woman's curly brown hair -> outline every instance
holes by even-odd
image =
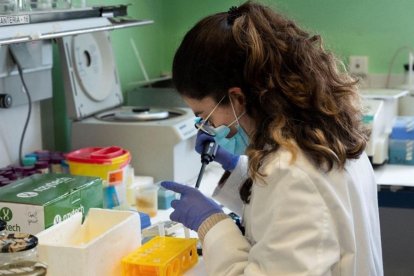
[[[362,115],[356,81],[350,77],[344,69],[339,70],[340,61],[331,53],[323,48],[322,41],[318,35],[312,35],[300,28],[292,21],[265,6],[249,1],[232,11],[232,20],[228,20],[229,13],[220,13],[206,17],[199,22],[187,33],[175,55],[173,65],[173,80],[177,89],[182,95],[196,99],[202,99],[208,95],[218,101],[225,95],[230,87],[240,87],[246,98],[246,111],[249,116],[254,118],[257,128],[250,138],[250,144],[246,152],[249,158],[249,174],[252,180],[263,177],[259,170],[266,156],[282,147],[288,149],[292,154],[294,162],[298,146],[316,165],[328,171],[334,167],[343,168],[347,159],[357,159],[365,148],[369,134],[362,124]],[[241,190],[242,200],[249,202],[251,179],[244,184]],[[221,104],[229,104],[228,96]]]

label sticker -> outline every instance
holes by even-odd
[[[108,185],[114,186],[117,185],[121,184],[123,181],[123,169],[119,169],[121,170],[112,171],[108,173]]]

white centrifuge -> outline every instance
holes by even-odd
[[[182,107],[132,106],[125,106],[117,72],[109,32],[97,32],[64,37],[58,40],[64,77],[67,112],[72,121],[71,132],[72,150],[93,146],[107,146],[116,145],[129,150],[132,156],[131,164],[137,175],[153,176],[155,181],[170,180],[185,183],[195,182],[196,177],[200,167],[200,156],[194,151],[196,130],[194,126],[194,115],[190,109]]]

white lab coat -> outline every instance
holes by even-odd
[[[206,234],[203,245],[203,257],[208,273],[215,276],[224,275],[304,275],[379,276],[383,275],[381,244],[376,182],[371,165],[365,153],[357,160],[348,160],[345,170],[335,170],[325,173],[317,168],[301,152],[293,165],[289,164],[291,154],[287,151],[282,149],[267,159],[264,166],[267,184],[257,183],[253,185],[250,203],[242,208],[242,203],[239,197],[238,188],[246,177],[247,167],[247,156],[242,156],[237,166],[221,189],[217,188],[213,196],[223,204],[238,213],[242,212],[247,236],[243,236],[231,219],[222,220],[210,229]]]

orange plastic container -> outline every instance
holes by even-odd
[[[122,276],[132,276],[141,275],[150,276],[154,275],[161,276],[175,276],[182,275],[187,270],[195,265],[198,261],[197,248],[196,249],[197,239],[193,238],[181,238],[156,236],[133,252],[122,259]]]

